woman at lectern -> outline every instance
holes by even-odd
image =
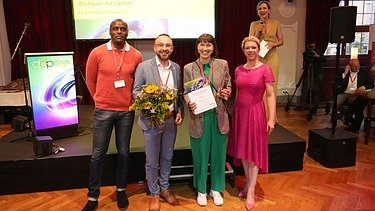
[[[242,190],[238,194],[239,197],[246,197],[246,209],[249,210],[255,206],[255,188],[258,172],[264,173],[268,173],[268,136],[274,129],[275,124],[276,102],[275,93],[273,87],[275,80],[270,66],[259,61],[259,57],[260,43],[259,39],[253,36],[248,36],[242,42],[241,47],[247,60],[246,64],[238,66],[235,71],[236,95],[233,107],[231,129],[229,133],[228,150],[228,154],[233,156],[234,165],[243,165],[246,179],[246,183]],[[266,94],[266,101],[269,108],[269,113],[268,122],[266,116],[265,105],[262,99],[265,92]]]

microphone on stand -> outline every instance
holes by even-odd
[[[22,31],[21,36],[18,42],[17,43],[13,53],[10,60],[12,61],[13,60],[16,53],[23,38],[23,37],[26,33],[27,28],[31,26],[31,23],[30,22],[26,22],[25,25],[23,32]]]

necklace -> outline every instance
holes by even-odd
[[[245,68],[249,69],[253,69],[257,67],[258,67],[260,62],[258,61],[256,61],[254,65],[252,65],[248,63],[247,63],[243,66],[245,66]]]

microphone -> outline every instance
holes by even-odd
[[[10,60],[12,61],[15,55],[16,51],[17,51],[22,40],[24,35],[26,34],[26,31],[29,26],[31,26],[31,23],[29,22],[27,22],[24,24],[25,26],[22,33],[21,32],[21,36],[19,40],[20,41],[18,41],[13,53]],[[26,104],[27,106],[27,102],[26,100]]]
[[[260,36],[263,32],[263,26],[264,28],[263,23],[264,25],[264,20],[262,19],[260,19],[260,24],[262,27],[261,31],[260,29],[259,32]]]

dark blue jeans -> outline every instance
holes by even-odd
[[[90,164],[89,181],[89,188],[88,197],[99,199],[102,176],[102,171],[104,162],[108,149],[113,127],[115,128],[115,135],[116,147],[118,155],[118,159],[116,177],[116,188],[125,188],[127,184],[129,161],[129,149],[130,141],[134,120],[134,112],[118,111],[112,111],[95,108],[93,119],[93,143],[91,160]]]

